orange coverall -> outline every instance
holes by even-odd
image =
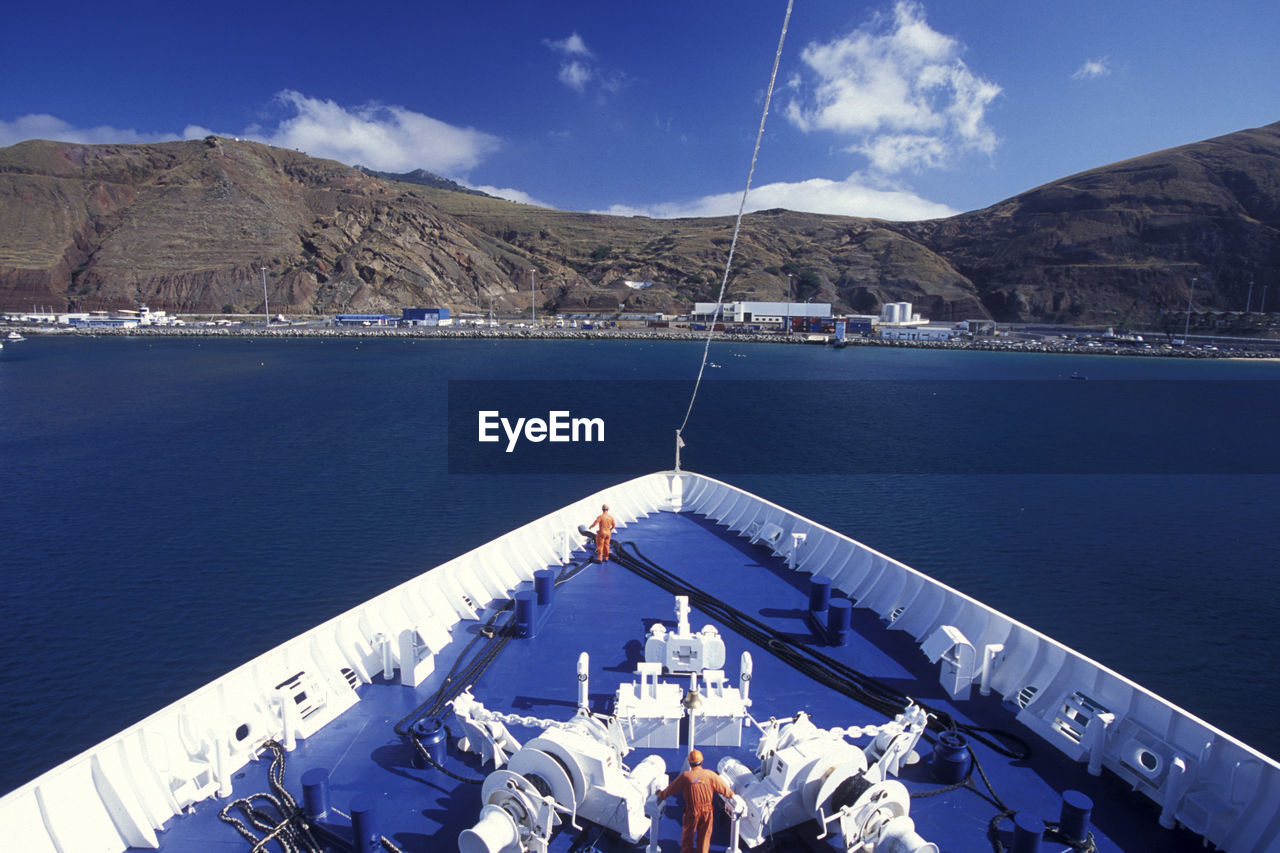
[[[680,774],[665,788],[657,794],[659,801],[678,793],[684,795],[685,805],[681,843],[681,853],[708,853],[713,825],[714,794],[718,793],[725,797],[732,797],[732,792],[720,776],[713,771],[696,766]]]
[[[596,535],[597,557],[598,562],[608,561],[610,554],[610,544],[612,532],[616,525],[614,518],[605,510],[589,525],[589,529],[599,527]]]

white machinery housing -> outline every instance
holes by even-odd
[[[689,621],[689,605],[687,596],[676,596],[677,629],[669,632],[664,624],[657,622],[651,627],[645,642],[645,661],[651,663],[661,663],[670,674],[687,674],[709,669],[722,669],[725,662],[725,648],[723,640],[715,627],[707,624],[699,633],[692,633]]]
[[[579,714],[567,723],[548,728],[512,755],[505,768],[489,775],[484,786],[502,795],[498,801],[485,794],[485,809],[476,825],[458,836],[461,853],[540,853],[551,829],[538,804],[530,799],[529,790],[576,826],[579,817],[613,831],[630,843],[638,843],[650,828],[650,818],[645,811],[645,801],[668,782],[665,764],[659,756],[651,756],[629,771],[623,766],[616,733],[594,716]],[[491,807],[501,810],[505,816],[495,813]]]
[[[877,727],[847,731],[818,729],[803,712],[788,722],[772,721],[764,726],[757,754],[763,761],[755,772],[731,756],[721,760],[717,769],[736,794],[744,800],[747,808],[737,824],[743,844],[752,848],[765,842],[766,836],[816,819],[823,827],[838,821],[845,850],[878,853],[938,853],[938,848],[917,835],[908,814],[910,797],[902,783],[885,778],[887,771],[895,772],[910,754],[920,733],[917,716],[909,710],[879,730],[879,743],[867,747],[873,752],[882,751],[885,757],[869,768],[865,751],[844,740],[846,736],[877,731]]]

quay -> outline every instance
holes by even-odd
[[[336,326],[311,324],[267,325],[243,323],[236,325],[206,326],[197,325],[82,328],[25,324],[0,325],[0,329],[21,330],[23,335],[96,337],[265,338],[345,338],[523,340],[648,340],[705,342],[707,332],[656,327],[628,327],[597,329],[537,327],[511,328],[404,326]],[[1280,340],[1260,339],[1229,347],[1189,345],[1183,346],[1114,343],[1105,344],[1009,338],[978,338],[971,340],[914,340],[851,336],[844,340],[848,347],[879,347],[1158,357],[1280,359]],[[833,345],[831,334],[714,332],[711,339],[716,342],[824,346]]]

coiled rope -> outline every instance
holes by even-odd
[[[229,824],[251,845],[251,853],[261,853],[270,849],[269,845],[276,844],[283,853],[323,853],[324,847],[316,840],[309,817],[286,788],[284,782],[286,760],[284,747],[277,741],[269,738],[262,746],[273,755],[268,771],[268,784],[272,793],[257,793],[229,802],[219,813],[220,819]],[[400,849],[384,836],[380,836],[379,843],[389,853],[401,853]],[[240,816],[233,814],[233,810],[239,810]]]
[[[276,740],[267,740],[263,746],[274,754],[268,772],[268,783],[272,793],[258,793],[229,802],[219,813],[220,819],[229,824],[252,845],[252,853],[266,850],[269,843],[275,842],[284,853],[312,853],[321,849],[312,832],[308,818],[284,785],[285,750]],[[244,819],[233,814],[233,810],[238,810]],[[245,825],[246,819],[252,827]],[[260,838],[256,832],[264,833]]]
[[[775,56],[751,159],[746,183],[739,206],[729,250],[712,320],[709,324],[702,359],[684,418],[676,434],[677,441],[675,470],[680,471],[679,449],[684,446],[682,434],[688,423],[708,361],[709,349],[715,326],[714,318],[720,315],[747,201],[751,186],[773,93],[793,6],[794,0],[788,0],[786,11]]]

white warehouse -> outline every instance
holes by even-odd
[[[737,301],[724,303],[721,307],[720,316],[715,319],[716,303],[704,302],[695,303],[692,319],[698,322],[715,322],[736,323],[779,324],[785,323],[787,319],[800,317],[816,319],[826,319],[832,316],[831,303]]]

